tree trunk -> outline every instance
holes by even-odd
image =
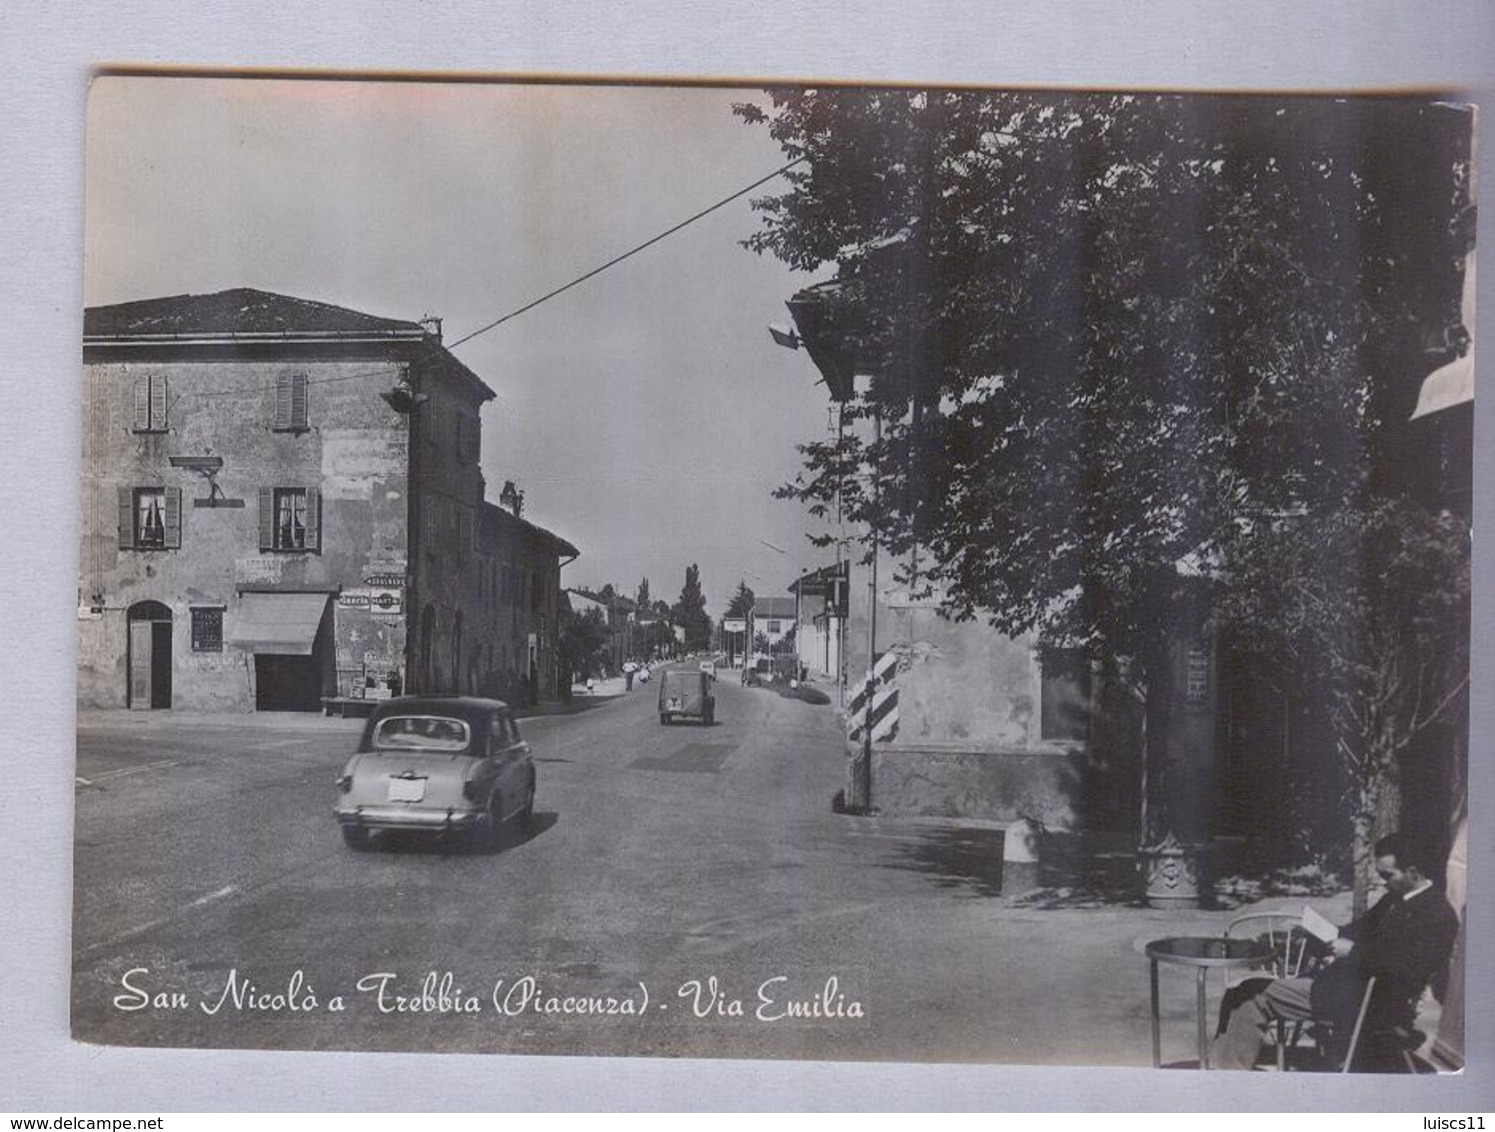
[[[1354,823],[1355,834],[1353,852],[1353,913],[1357,918],[1367,910],[1369,893],[1375,882],[1374,844],[1380,838],[1399,829],[1401,814],[1401,792],[1396,756],[1373,751],[1367,754],[1370,776],[1361,787],[1358,810]]]

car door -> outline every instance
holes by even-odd
[[[491,720],[490,751],[496,767],[497,785],[503,799],[505,818],[515,813],[523,806],[529,778],[529,746],[520,736],[517,722],[508,710],[494,712]]]

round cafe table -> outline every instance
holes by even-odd
[[[1259,940],[1210,937],[1168,937],[1146,944],[1145,952],[1150,960],[1152,1043],[1154,1068],[1161,1066],[1159,990],[1159,963],[1195,968],[1197,972],[1197,989],[1196,1002],[1199,1069],[1208,1069],[1209,1034],[1207,1024],[1206,979],[1210,969],[1251,968],[1271,962],[1274,953],[1267,943]]]

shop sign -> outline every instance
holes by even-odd
[[[364,587],[345,590],[339,594],[339,606],[346,609],[363,609],[375,614],[398,615],[403,612],[403,590]]]

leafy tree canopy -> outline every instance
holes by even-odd
[[[582,613],[576,613],[568,607],[562,607],[559,618],[559,649],[563,668],[570,672],[584,676],[593,676],[599,673],[607,656],[610,639],[610,631],[600,610],[591,607]]]
[[[781,492],[825,513],[840,489],[850,519],[874,522],[889,550],[921,545],[925,574],[956,617],[984,616],[1012,635],[1036,630],[1045,643],[1139,656],[1167,625],[1183,571],[1231,584],[1219,568],[1258,524],[1292,514],[1319,517],[1364,508],[1370,496],[1406,490],[1397,457],[1430,345],[1457,350],[1459,255],[1450,227],[1468,177],[1467,124],[1456,110],[1425,101],[837,89],[770,91],[770,105],[737,108],[807,164],[788,172],[789,191],[755,201],[763,227],[746,243],[801,270],[835,270],[821,293],[838,343],[872,387],[845,407],[850,419],[881,416],[882,442],[853,427],[838,441],[805,445],[805,471]]]
[[[784,88],[736,111],[805,162],[786,172],[787,191],[755,200],[762,224],[746,246],[827,278],[798,296],[815,317],[797,320],[818,365],[872,378],[844,403],[841,437],[803,446],[803,472],[779,491],[824,516],[836,502],[895,554],[919,547],[920,585],[938,590],[947,615],[984,618],[1009,635],[1034,633],[1041,648],[1081,647],[1098,657],[1132,658],[1155,714],[1170,641],[1205,617],[1242,627],[1307,687],[1320,687],[1360,793],[1356,813],[1359,853],[1393,782],[1395,751],[1460,695],[1468,676],[1460,629],[1468,592],[1467,525],[1438,513],[1448,487],[1409,419],[1422,377],[1469,346],[1458,309],[1463,259],[1472,245],[1469,109],[1426,100]]]

